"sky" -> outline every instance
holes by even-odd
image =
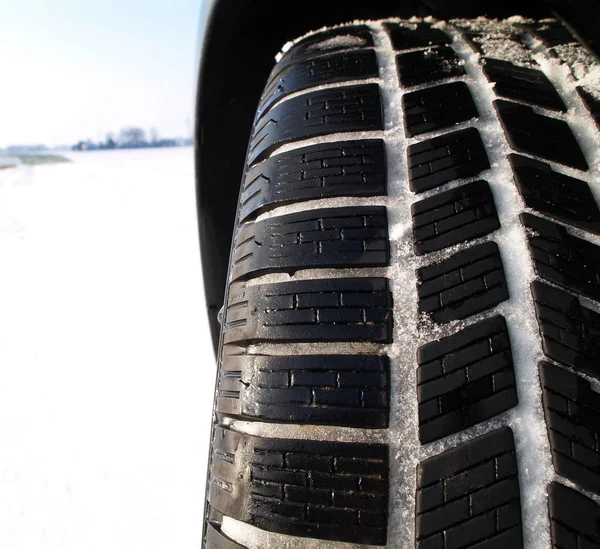
[[[194,98],[197,72],[198,31],[201,0],[3,0],[0,11],[0,148],[12,144],[71,144],[83,139],[103,140],[109,131],[117,134],[124,126],[139,126],[149,133],[155,127],[161,137],[189,136],[193,127]]]

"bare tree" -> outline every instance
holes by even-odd
[[[121,144],[134,145],[139,145],[145,142],[145,133],[143,129],[135,127],[126,127],[121,130],[119,135]]]

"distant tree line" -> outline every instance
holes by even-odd
[[[146,148],[153,147],[167,147],[186,146],[192,144],[192,138],[159,138],[158,132],[154,127],[150,132],[150,138],[146,140],[146,133],[142,128],[134,127],[127,127],[122,129],[116,139],[112,133],[107,134],[104,141],[95,142],[91,140],[80,141],[76,144],[72,146],[72,150],[97,150],[120,149]]]

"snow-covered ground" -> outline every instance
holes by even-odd
[[[200,544],[208,436],[215,368],[205,316],[196,224],[192,149],[71,153],[72,163],[0,170],[0,548],[15,549],[59,548],[66,549],[198,548]]]

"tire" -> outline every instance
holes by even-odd
[[[309,34],[284,48],[266,86],[255,119],[240,196],[221,337],[205,520],[205,547],[216,548],[387,546],[405,548],[600,547],[600,400],[597,392],[600,369],[600,156],[600,70],[591,54],[558,21],[515,18],[504,20],[396,20],[343,25]]]

